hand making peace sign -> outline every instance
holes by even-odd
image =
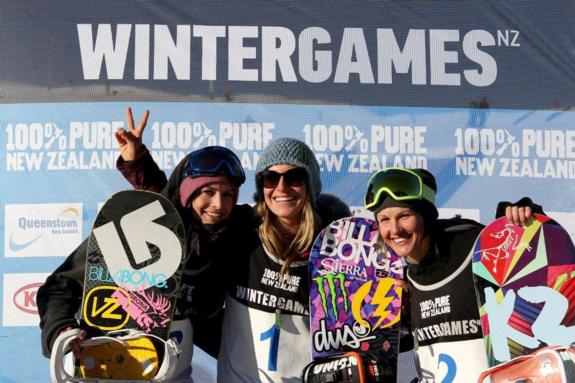
[[[128,131],[122,128],[115,132],[115,136],[118,142],[120,150],[120,154],[124,161],[132,161],[139,157],[145,153],[145,148],[142,142],[142,138],[143,132],[146,126],[149,114],[149,110],[146,110],[143,114],[140,120],[137,128],[135,128],[131,109],[129,106],[126,110],[126,118],[128,126]]]

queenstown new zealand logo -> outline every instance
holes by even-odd
[[[16,219],[16,225],[13,226],[8,242],[8,250],[12,253],[18,253],[28,248],[42,238],[48,235],[47,240],[52,240],[57,236],[78,234],[79,230],[80,212],[75,208],[67,208],[59,212],[55,218],[52,214],[51,209],[54,209],[49,205],[43,206],[39,213],[33,211],[32,204],[21,209],[25,213],[14,211],[17,206],[11,206],[10,215],[15,213],[19,215]]]

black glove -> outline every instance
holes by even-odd
[[[531,207],[533,213],[537,213],[545,215],[545,213],[540,205],[535,204],[529,197],[524,197],[514,203],[509,202],[505,201],[499,202],[496,211],[496,218],[499,218],[505,216],[505,211],[508,206]]]

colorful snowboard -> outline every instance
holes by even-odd
[[[568,233],[556,222],[547,216],[535,214],[533,222],[526,226],[516,226],[508,223],[505,217],[495,220],[481,232],[473,248],[473,269],[476,292],[489,364],[493,366],[519,356],[526,355],[545,346],[567,346],[575,341],[575,249]]]
[[[401,288],[396,287],[394,282],[403,277],[403,264],[401,258],[392,252],[384,252],[380,243],[378,243],[379,233],[375,222],[366,218],[352,217],[334,221],[319,234],[312,249],[309,265],[311,289],[310,294],[310,305],[312,344],[312,357],[316,359],[328,356],[341,351],[373,352],[388,360],[391,366],[396,367],[398,351],[401,304]]]
[[[135,329],[167,340],[169,333],[169,327],[179,291],[180,279],[185,260],[185,232],[180,216],[169,200],[157,193],[131,190],[114,194],[101,209],[96,219],[89,237],[82,307],[82,319],[90,326],[106,332],[117,330]],[[88,356],[84,350],[81,360],[82,371],[90,370],[86,364],[93,364],[94,360],[105,359],[106,355],[91,355],[108,351],[125,362],[126,357],[119,354],[113,344],[93,347]],[[104,373],[107,378],[125,377],[126,372],[120,371],[120,366],[92,366],[93,372],[97,374],[96,369],[119,370],[115,376],[110,376],[110,371]],[[145,350],[143,345],[138,344],[139,349]],[[147,379],[149,374],[141,377]]]

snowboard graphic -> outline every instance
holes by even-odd
[[[169,328],[179,290],[181,274],[185,263],[185,232],[180,216],[169,200],[159,194],[145,191],[130,190],[116,193],[107,201],[98,214],[89,237],[81,317],[88,325],[105,332],[124,330],[137,330],[167,340],[169,333]],[[135,379],[148,379],[153,377],[159,366],[157,352],[148,338],[132,339],[128,336],[124,344],[130,344],[130,353],[113,342],[84,347],[80,360],[81,371],[85,377]]]
[[[372,352],[386,359],[394,369],[397,363],[401,306],[401,288],[395,287],[394,282],[403,277],[403,264],[401,258],[389,250],[385,253],[378,242],[379,234],[375,221],[357,216],[334,221],[320,233],[316,239],[310,255],[309,267],[311,288],[310,293],[310,305],[312,344],[312,357],[316,359],[326,357],[341,351]]]
[[[476,294],[480,311],[483,333],[490,367],[520,356],[526,355],[546,346],[567,346],[575,341],[575,255],[575,249],[568,233],[556,222],[547,216],[534,214],[533,222],[526,226],[516,226],[509,223],[505,217],[499,218],[483,229],[473,248],[473,269]]]

